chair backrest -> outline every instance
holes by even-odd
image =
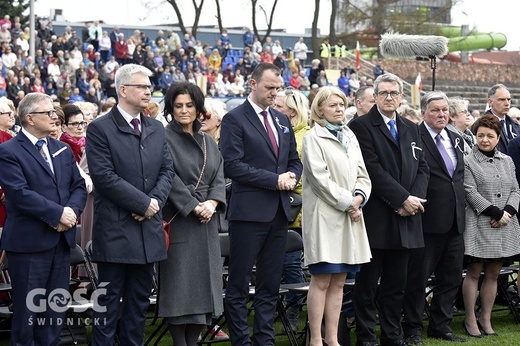
[[[81,245],[81,242],[82,228],[81,224],[77,224],[79,225],[76,225],[76,240],[75,238],[76,244]]]
[[[230,253],[230,246],[229,233],[219,233],[219,239],[221,252],[221,256],[224,257],[229,257]]]
[[[71,264],[72,266],[84,264],[86,260],[82,249],[81,246],[76,244],[76,247],[73,249],[71,249],[70,256]]]
[[[303,240],[301,235],[297,232],[293,230],[288,230],[286,246],[285,252],[289,252],[299,251],[303,250]]]

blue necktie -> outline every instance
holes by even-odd
[[[447,170],[451,177],[453,177],[454,172],[455,168],[453,162],[451,158],[447,152],[442,142],[443,137],[439,134],[438,133],[435,137],[435,139],[436,145],[445,163]]]
[[[43,151],[43,147],[46,143],[45,140],[41,139],[39,139],[35,144],[35,146],[42,156],[45,161],[48,165],[51,170],[52,171],[53,171],[52,167],[46,154],[44,150]]]
[[[398,145],[399,145],[399,140],[397,132],[395,125],[395,119],[394,121],[393,119],[389,121],[388,124],[390,128],[390,132],[393,137]]]

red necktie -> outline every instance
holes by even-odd
[[[269,122],[268,114],[265,110],[259,113],[264,117],[264,123],[270,140],[274,151],[276,156],[278,156],[278,145],[276,141],[276,138],[272,129]]]

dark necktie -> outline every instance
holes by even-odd
[[[131,123],[133,126],[134,132],[139,136],[141,135],[141,131],[139,129],[139,120],[137,118],[133,118],[131,121]]]
[[[388,123],[390,130],[391,135],[392,135],[395,140],[398,146],[399,144],[399,140],[397,131],[395,125],[395,120],[391,119]]]
[[[505,137],[504,139],[507,144],[511,138],[512,140],[512,137],[509,131],[508,132],[507,122],[504,120],[500,120],[501,125],[502,129],[503,130],[505,135],[503,136]]]
[[[451,177],[453,177],[454,171],[455,170],[452,159],[451,158],[447,152],[442,142],[443,137],[439,134],[438,133],[435,137],[435,139],[436,145],[444,161],[446,167]]]
[[[265,110],[259,113],[264,117],[264,123],[270,140],[274,150],[276,156],[278,156],[278,145],[276,141],[276,138],[272,129],[270,125],[268,114]]]
[[[35,146],[47,164],[51,170],[52,172],[52,167],[48,158],[44,150],[43,151],[43,147],[46,143],[45,140],[41,139],[39,139],[35,144]]]

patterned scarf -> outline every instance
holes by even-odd
[[[334,135],[342,145],[346,153],[348,153],[348,148],[349,140],[348,136],[344,136],[343,131],[343,129],[346,129],[346,125],[342,122],[339,124],[333,124],[329,122],[325,119],[323,119],[324,124],[327,129],[328,129],[330,133]]]

